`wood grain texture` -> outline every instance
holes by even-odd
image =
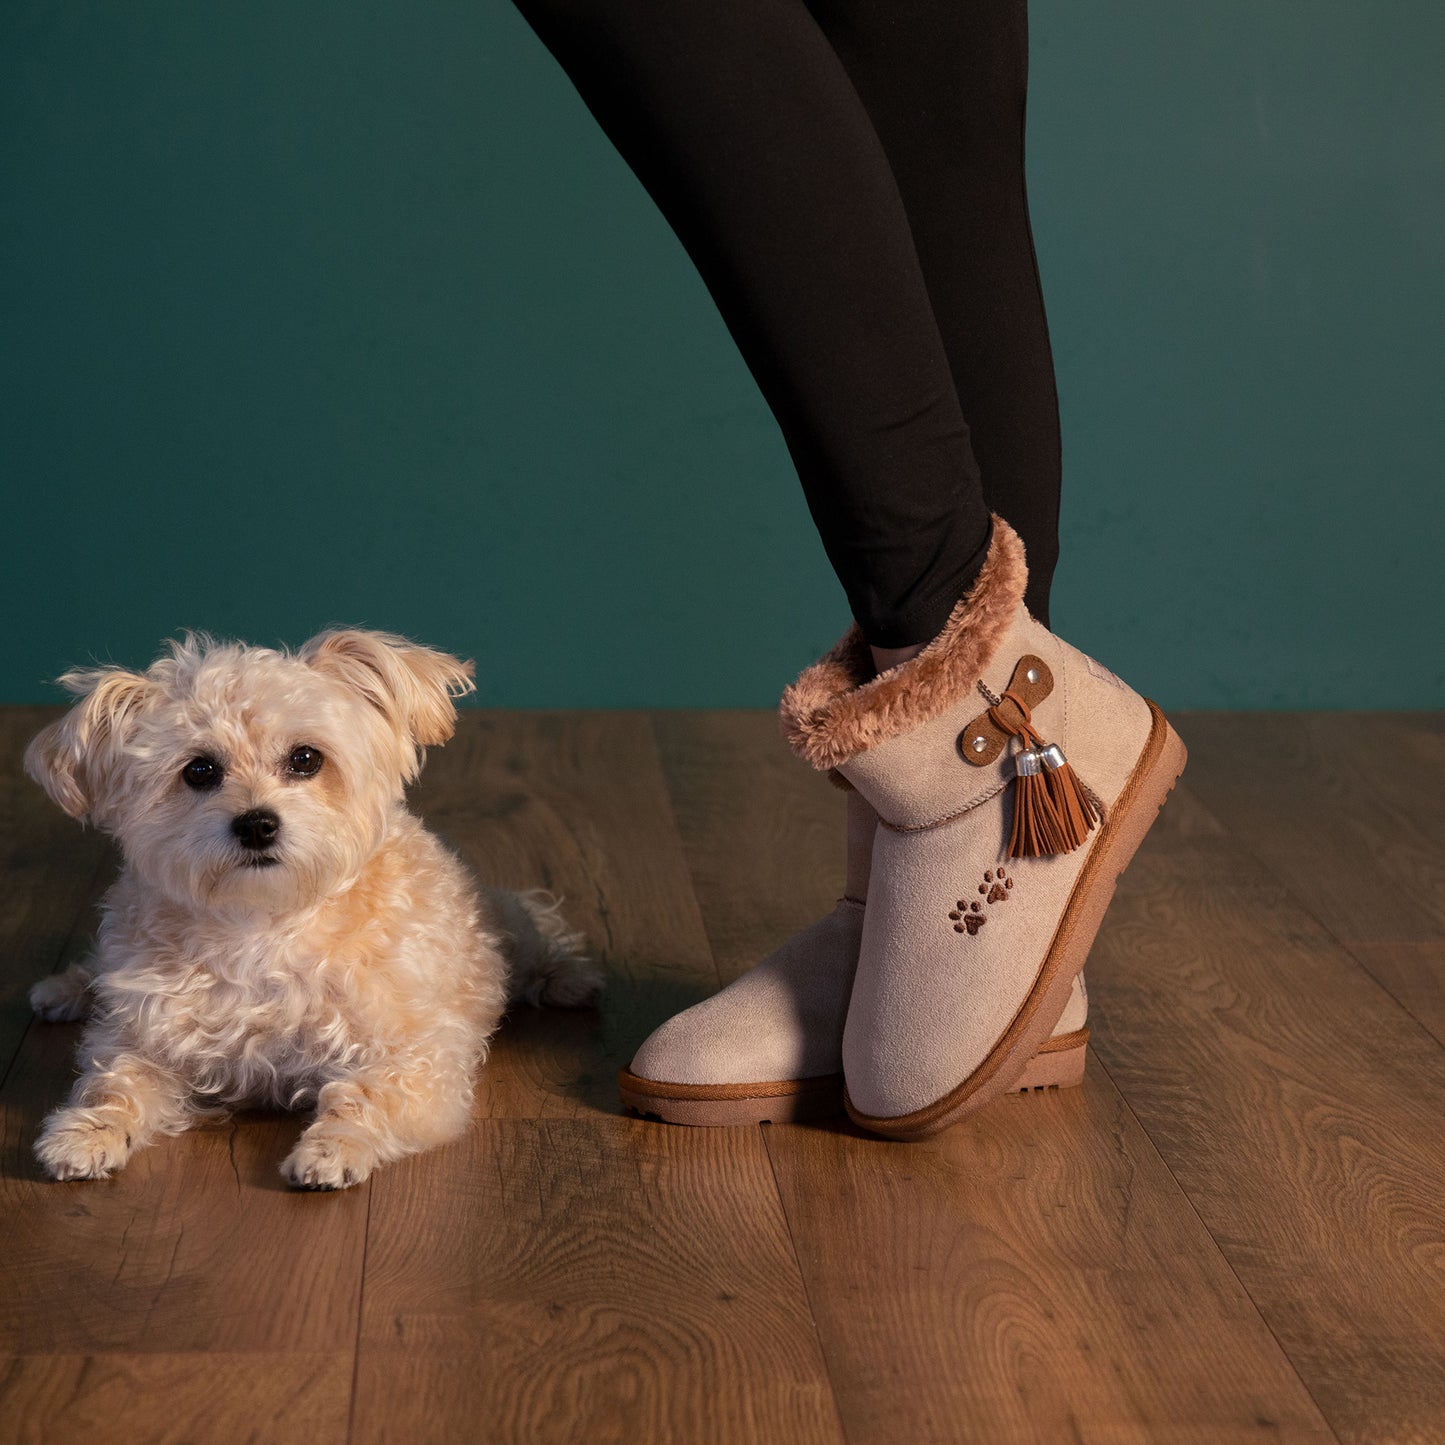
[[[1196,713],[1181,715],[1178,727],[1191,751],[1189,786],[1245,851],[1266,865],[1339,941],[1346,943],[1437,941],[1445,937],[1445,725],[1438,715],[1261,713],[1248,715]]]
[[[56,1183],[41,1177],[30,1148],[41,1118],[66,1092],[79,1025],[49,1025],[31,1030],[0,1097],[0,1211],[6,1223],[6,1248],[0,1252],[0,1353],[89,1355],[100,1352],[338,1350],[353,1344],[367,1210],[367,1187],[341,1195],[306,1195],[287,1191],[278,1168],[302,1121],[278,1116],[239,1117],[229,1124],[197,1130],[139,1151],[126,1168],[109,1180]]]
[[[1345,1441],[1428,1441],[1445,1435],[1445,1153],[1441,1146],[1445,1099],[1445,1052],[1295,899],[1253,852],[1206,812],[1185,778],[1147,850],[1125,876],[1090,963],[1095,1048],[1336,1431]]]
[[[505,1025],[487,1070],[473,1133],[447,1149],[375,1176],[358,1378],[356,1438],[361,1441],[467,1436],[484,1420],[487,1438],[502,1440],[837,1440],[835,1415],[773,1182],[757,1131],[675,1132],[620,1118],[615,1074],[655,1023],[718,985],[647,720],[637,713],[464,718],[449,776],[438,769],[423,805],[430,821],[489,883],[546,886],[569,896],[568,916],[587,931],[610,979],[597,1019],[523,1013]]]
[[[674,1129],[619,1116],[614,1074],[656,1022],[713,990],[832,904],[843,875],[844,797],[785,752],[771,714],[466,714],[456,740],[431,758],[415,802],[487,883],[555,888],[605,964],[612,985],[599,1011],[521,1011],[501,1029],[470,1135],[456,1144],[379,1171],[362,1190],[324,1197],[287,1193],[276,1169],[303,1120],[257,1114],[153,1146],[112,1182],[57,1185],[37,1179],[29,1141],[70,1082],[77,1027],[29,1024],[23,989],[87,942],[91,901],[112,867],[106,844],[59,813],[18,770],[22,744],[55,710],[0,708],[0,1073],[0,1407],[0,1440],[526,1440],[927,1442],[1340,1440],[1402,1442],[1445,1440],[1444,1013],[1445,721],[1368,714],[1370,747],[1351,757],[1352,718],[1185,717],[1191,769],[1127,874],[1089,962],[1096,1054],[1083,1091],[999,1103],[939,1139],[901,1146],[838,1128]]]
[[[490,1120],[480,1122],[443,1167],[422,1159],[393,1168],[375,1195],[360,1352],[354,1438],[358,1445],[429,1438],[530,1442],[838,1442],[842,1439],[762,1142],[757,1131],[678,1131],[630,1119]]]
[[[1421,942],[1369,943],[1351,942],[1347,950],[1385,990],[1440,1043],[1445,1044],[1445,936],[1438,940]]]
[[[584,932],[609,981],[599,1011],[517,1009],[502,1027],[482,1079],[478,1114],[490,1117],[570,1117],[584,1112],[617,1113],[616,1074],[660,1021],[716,989],[717,976],[690,886],[672,812],[645,714],[619,713],[470,713],[463,716],[455,739],[431,757],[414,802],[431,827],[455,848],[482,881],[495,886],[547,888],[564,897],[564,914]]]
[[[0,973],[0,1080],[4,1077],[32,1017],[26,996],[31,983],[65,966],[86,949],[95,921],[91,907],[114,871],[107,840],[65,815],[22,770],[21,761],[27,743],[40,729],[63,712],[62,708],[0,707],[0,955],[6,962]]]
[[[946,1445],[1000,1441],[1323,1441],[1335,1438],[1281,1350],[1106,1075],[1095,1065],[1083,1088],[1044,1097],[1009,1097],[936,1139],[903,1145],[795,1126],[772,1126],[767,1137],[849,1439]]]
[[[1180,725],[1197,744],[1189,785],[1250,854],[1259,859],[1410,1015],[1445,1043],[1445,723],[1433,714],[1185,715]]]
[[[704,907],[703,919],[722,981],[726,983],[755,964],[766,950],[830,909],[843,889],[845,872],[846,794],[797,760],[781,737],[774,714],[740,711],[653,713],[652,720],[667,781],[683,823],[682,843],[690,875]],[[727,831],[708,830],[708,819],[727,817]]]
[[[352,1373],[351,1351],[316,1354],[260,1353],[50,1355],[0,1359],[0,1442],[9,1445],[190,1445],[343,1445],[347,1432]]]
[[[898,1442],[1333,1439],[1310,1397],[1108,1077],[1095,1068],[1083,1089],[1045,1098],[1007,1098],[943,1137],[907,1145],[868,1139],[849,1130],[774,1126],[765,1131],[849,1440]],[[754,958],[813,915],[817,898],[793,897],[790,875],[809,880],[840,864],[842,813],[833,836],[783,823],[793,799],[806,817],[818,781],[804,769],[767,769],[775,726],[769,714],[712,715],[705,719],[668,718],[657,729],[689,857],[706,860],[694,878],[705,921]],[[775,902],[767,918],[740,908],[740,901],[761,886]],[[787,857],[754,831],[762,825],[792,839]],[[774,882],[756,873],[760,852]]]

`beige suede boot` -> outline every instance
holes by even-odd
[[[670,1018],[651,1034],[618,1079],[625,1107],[674,1124],[727,1125],[824,1117],[843,1112],[841,1045],[849,992],[860,948],[876,815],[860,793],[848,793],[847,862],[844,892],[830,912],[793,936],[717,994]]]
[[[630,1067],[620,1071],[619,1088],[625,1107],[670,1123],[717,1126],[821,1118],[844,1112],[842,1041],[850,991],[860,951],[877,815],[862,793],[849,791],[847,807],[847,859],[844,891],[833,910],[795,935],[719,993],[667,1020],[643,1043]],[[1025,1091],[1081,1083],[1087,1040],[1087,1001],[1082,977],[1077,979],[1054,1039],[1049,1039],[1014,1087]]]
[[[1027,1067],[1058,1026],[1116,883],[1185,765],[1185,749],[1156,706],[1033,620],[1022,604],[1027,572],[1022,542],[997,516],[985,568],[937,637],[913,659],[875,677],[867,644],[856,628],[785,692],[781,708],[785,733],[796,752],[819,769],[836,768],[878,811],[869,898],[842,1046],[849,1115],[861,1126],[894,1138],[933,1134],[1019,1084]]]

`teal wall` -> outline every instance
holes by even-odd
[[[7,3],[0,5],[0,478],[4,504],[0,701],[53,698],[45,678],[90,657],[140,664],[182,626],[292,643],[335,621],[385,627],[478,656],[481,703],[498,706],[762,705],[847,622],[774,426],[678,244],[523,22],[507,3]],[[1029,178],[1064,407],[1066,503],[1055,625],[1167,704],[1240,707],[1445,706],[1441,367],[1445,309],[1445,10],[1433,2],[1205,0],[1193,5],[1035,0]]]

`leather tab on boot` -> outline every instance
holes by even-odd
[[[985,710],[960,733],[957,740],[958,753],[969,764],[980,767],[994,763],[1003,752],[1011,735],[998,727]],[[1007,690],[1021,699],[1032,710],[1050,694],[1053,688],[1053,677],[1048,665],[1036,655],[1026,653],[1016,665]],[[999,709],[1009,715],[1018,711],[1011,699],[1005,698]]]

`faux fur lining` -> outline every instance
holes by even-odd
[[[785,690],[780,703],[781,728],[794,751],[816,769],[835,768],[878,744],[911,731],[942,714],[973,689],[1013,621],[1026,589],[1027,567],[1022,541],[1008,523],[995,513],[993,538],[983,566],[970,591],[958,602],[939,634],[914,658],[875,676],[870,649],[856,623],[822,659],[808,668]]]

